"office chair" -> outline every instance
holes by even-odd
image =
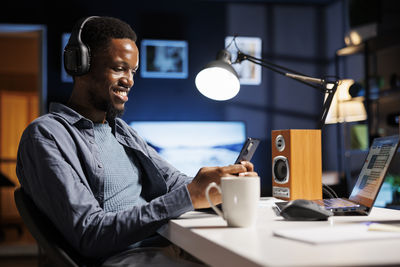
[[[23,221],[32,235],[38,243],[39,247],[43,249],[46,254],[53,264],[58,267],[84,267],[95,266],[95,264],[80,256],[68,243],[52,223],[38,208],[28,194],[24,192],[23,188],[19,187],[14,192],[15,202],[20,215]]]
[[[18,237],[21,237],[22,233],[22,228],[20,224],[12,222],[13,223],[7,222],[5,222],[0,219],[0,242],[4,241],[5,237],[5,233],[4,228],[12,228],[16,229],[18,233]],[[5,187],[9,187],[7,188],[14,187],[15,187],[15,184],[4,174],[0,171],[0,188]],[[0,192],[0,214],[1,212],[1,190]],[[0,157],[0,162],[4,162],[3,161]]]

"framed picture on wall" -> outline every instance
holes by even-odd
[[[232,43],[234,36],[227,36],[225,39],[225,47],[229,46],[227,50],[231,53],[232,57],[232,62],[236,61],[237,53],[237,48],[242,52],[255,57],[261,58],[262,41],[261,38],[255,37],[237,37],[235,39],[237,47]],[[234,64],[231,66],[235,69],[239,76],[240,84],[247,85],[257,85],[261,84],[261,75],[262,71],[260,66],[253,63],[245,60],[239,64]]]
[[[186,79],[188,76],[188,45],[187,41],[158,40],[146,39],[141,41],[140,60],[141,66],[139,72],[143,78],[165,78]]]

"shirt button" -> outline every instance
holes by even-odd
[[[94,141],[90,140],[89,141],[90,144],[94,144]]]
[[[100,164],[96,165],[99,167],[97,168],[102,168],[102,165]]]

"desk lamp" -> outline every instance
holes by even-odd
[[[235,62],[231,63],[231,54],[227,49],[229,46],[218,52],[216,59],[207,64],[196,76],[195,83],[198,90],[205,96],[211,99],[221,101],[228,100],[236,96],[240,89],[239,77],[232,65],[233,64],[239,64],[243,61],[246,60],[275,72],[279,74],[290,78],[314,88],[326,94],[319,121],[316,128],[318,129],[322,129],[333,98],[340,82],[336,76],[327,76],[323,78],[313,78],[296,71],[290,69],[273,63],[264,59],[257,58],[243,52],[236,46],[237,50],[237,57]],[[235,36],[232,42],[236,45],[235,38]]]
[[[216,100],[227,100],[233,98],[240,90],[239,76],[231,66],[246,60],[309,86],[320,91],[326,95],[318,123],[317,122],[316,129],[306,130],[291,129],[287,130],[273,130],[271,138],[272,142],[272,193],[274,197],[289,200],[301,198],[306,199],[322,199],[322,175],[321,130],[324,125],[329,109],[337,88],[340,82],[337,77],[314,78],[278,65],[263,59],[257,58],[242,52],[237,46],[235,41],[236,35],[230,44],[224,49],[217,54],[217,59],[207,64],[198,74],[195,80],[196,86],[201,93],[207,97]],[[233,42],[237,49],[237,58],[235,62],[231,63],[231,54],[226,50]]]
[[[367,119],[366,111],[363,102],[363,97],[354,97],[352,98],[349,92],[349,88],[354,84],[354,80],[350,79],[343,79],[338,87],[337,92],[333,98],[331,106],[326,118],[326,124],[332,124],[348,122],[362,121]]]
[[[352,178],[350,164],[351,166],[351,153],[348,153],[349,149],[362,150],[368,149],[368,134],[367,125],[354,125],[350,132],[350,147],[348,143],[349,137],[346,123],[366,120],[367,118],[366,110],[363,102],[364,98],[360,96],[352,98],[349,92],[350,87],[354,84],[354,80],[350,79],[342,80],[332,101],[331,107],[327,115],[326,124],[337,124],[337,141],[338,155],[337,153],[338,169],[339,173],[345,172],[344,173],[349,185]]]

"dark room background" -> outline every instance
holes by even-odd
[[[364,78],[363,54],[336,62],[335,57],[336,51],[345,46],[344,37],[349,28],[349,1],[341,0],[297,1],[216,1],[156,1],[152,0],[140,1],[106,0],[90,1],[11,1],[0,9],[0,23],[8,24],[43,25],[46,29],[47,64],[46,93],[42,95],[42,108],[46,111],[50,102],[56,101],[66,103],[72,88],[72,83],[61,82],[61,37],[63,33],[70,32],[76,20],[82,17],[94,15],[105,16],[115,16],[129,23],[138,35],[138,48],[142,39],[185,40],[189,46],[189,71],[187,79],[160,79],[142,78],[139,71],[123,118],[126,122],[147,120],[154,121],[245,121],[247,128],[247,136],[261,138],[261,145],[255,155],[253,162],[262,179],[262,195],[271,196],[271,131],[279,129],[314,129],[317,122],[324,95],[314,89],[280,76],[265,69],[262,70],[262,81],[260,85],[243,85],[238,95],[231,100],[222,102],[210,100],[201,95],[195,86],[195,76],[204,65],[215,58],[217,52],[224,47],[224,37],[235,35],[262,38],[262,56],[282,65],[314,77],[339,74],[343,78],[351,78],[358,81]],[[323,171],[342,171],[338,160],[337,125],[327,125],[322,132]],[[23,60],[17,64],[24,65]]]

